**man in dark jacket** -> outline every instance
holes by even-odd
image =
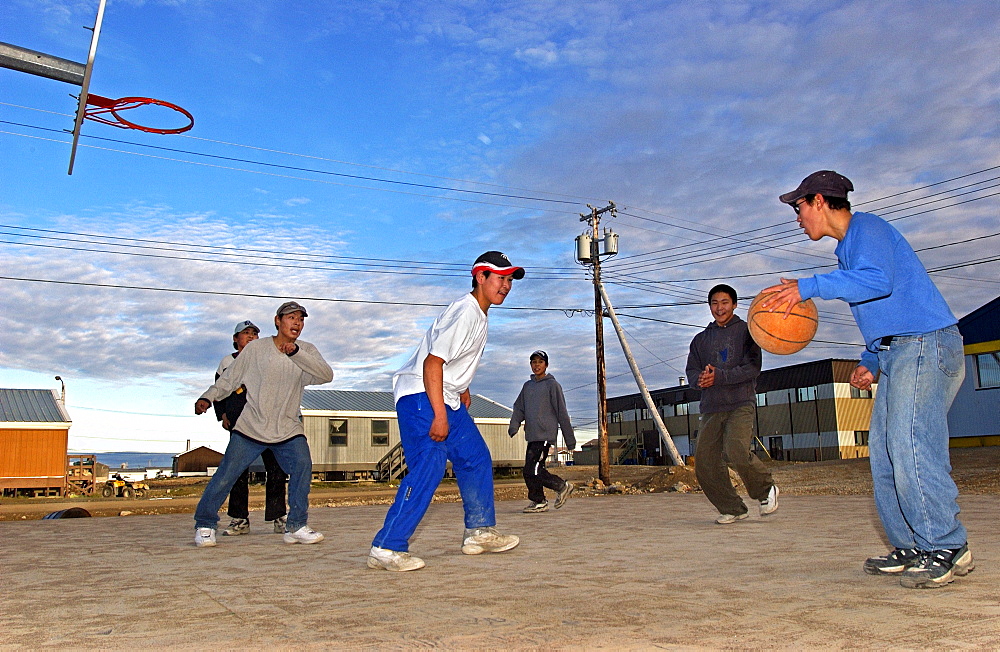
[[[756,398],[756,380],[761,371],[762,361],[761,349],[750,336],[747,324],[734,313],[737,302],[737,292],[729,285],[717,285],[709,292],[709,302],[714,321],[691,341],[686,370],[691,385],[701,389],[700,426],[696,449],[696,475],[705,495],[719,511],[718,524],[729,524],[748,517],[747,507],[732,485],[727,465],[736,471],[744,483],[751,498],[759,501],[761,517],[776,511],[779,491],[766,467],[749,449],[752,441]]]
[[[557,441],[557,430],[561,428],[568,450],[576,447],[575,436],[566,407],[565,400],[561,386],[547,371],[548,357],[547,352],[539,350],[532,353],[530,357],[532,376],[524,385],[515,402],[508,432],[511,437],[515,436],[523,421],[525,425],[525,437],[528,443],[523,474],[531,503],[523,509],[523,513],[535,513],[547,511],[549,507],[544,490],[548,488],[556,492],[555,509],[561,508],[574,490],[574,485],[551,473],[544,466],[550,447]]]

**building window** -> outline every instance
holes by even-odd
[[[860,431],[854,431],[855,446],[868,446],[869,432],[870,431],[864,430]]]
[[[348,446],[348,421],[345,419],[329,419],[329,446]]]
[[[851,399],[868,399],[872,398],[873,394],[871,389],[863,390],[857,388],[851,385]]]
[[[810,387],[803,387],[797,388],[797,402],[816,401],[817,389],[815,385]]]
[[[756,407],[763,407],[767,405],[766,393],[756,393]]]
[[[609,423],[618,423],[622,422],[622,412],[613,412],[609,414]]]
[[[389,420],[372,420],[371,422],[372,446],[389,446]]]
[[[981,389],[994,388],[1000,387],[1000,351],[976,355],[977,381],[977,388]]]
[[[686,416],[689,412],[689,407],[688,403],[675,404],[674,408],[675,416]]]

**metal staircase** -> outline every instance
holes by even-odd
[[[615,462],[616,465],[621,465],[625,464],[627,460],[632,459],[636,461],[632,463],[638,463],[638,452],[640,447],[641,433],[624,441]]]
[[[376,479],[380,482],[388,482],[394,480],[402,479],[408,472],[408,467],[407,467],[401,442],[395,446],[384,456],[376,463]]]

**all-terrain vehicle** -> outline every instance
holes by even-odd
[[[110,477],[101,490],[101,495],[106,498],[119,497],[128,499],[144,497],[149,490],[149,486],[145,483],[126,480],[119,474],[115,474],[111,479]]]

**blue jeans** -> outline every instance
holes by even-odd
[[[249,438],[234,430],[225,454],[220,465],[204,491],[195,512],[196,527],[216,528],[219,520],[218,512],[237,479],[264,450],[270,449],[278,463],[288,476],[288,496],[289,510],[287,516],[286,531],[293,532],[306,525],[308,518],[308,497],[310,489],[312,462],[307,440],[304,436],[297,436],[278,444],[264,444]]]
[[[880,373],[871,420],[869,445],[876,506],[890,544],[897,548],[916,548],[926,551],[960,547],[967,542],[967,532],[958,519],[957,488],[951,477],[947,413],[965,376],[963,341],[956,326],[920,335],[898,337],[878,353]]]
[[[408,471],[386,516],[384,526],[374,537],[373,546],[401,552],[409,551],[408,542],[425,513],[450,461],[456,477],[464,508],[466,528],[495,526],[494,493],[491,455],[479,431],[463,404],[457,411],[447,407],[449,434],[443,442],[430,440],[429,431],[434,416],[426,392],[402,397],[396,405],[400,434]]]

